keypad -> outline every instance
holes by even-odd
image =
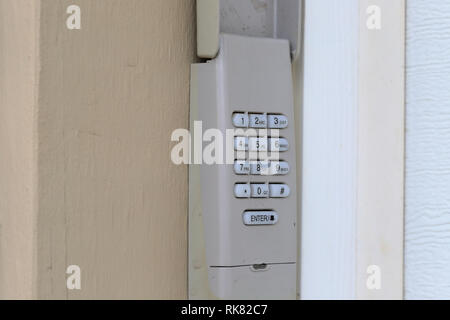
[[[241,176],[245,175],[256,176],[284,176],[288,174],[290,170],[289,163],[283,160],[277,161],[256,160],[252,157],[262,152],[277,152],[281,154],[289,150],[289,143],[287,139],[282,137],[252,136],[248,137],[244,135],[234,137],[234,150],[248,155],[243,159],[235,160],[234,167],[234,174]],[[232,116],[232,123],[237,128],[276,129],[285,129],[288,125],[288,118],[284,115],[279,114],[243,112],[235,112]],[[235,197],[240,198],[284,198],[288,197],[290,193],[290,189],[287,184],[279,183],[258,183],[239,183],[235,185]]]

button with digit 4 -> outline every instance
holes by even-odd
[[[246,137],[235,137],[234,142],[234,146],[236,151],[247,151],[248,149],[248,138]]]

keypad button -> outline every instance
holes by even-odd
[[[290,193],[290,189],[288,185],[284,184],[271,184],[269,185],[270,193],[270,197],[273,198],[284,198],[288,197]]]
[[[253,175],[269,175],[269,162],[267,161],[253,161],[255,162],[250,162],[250,173]]]
[[[250,122],[250,127],[253,128],[267,128],[267,116],[263,114],[249,114]]]
[[[249,151],[252,152],[264,152],[268,151],[268,142],[267,138],[260,138],[252,137],[250,138],[249,139]]]
[[[289,173],[290,169],[288,162],[282,161],[276,161],[270,163],[270,173],[273,175],[285,175]]]
[[[246,211],[243,215],[243,223],[248,226],[275,225],[278,221],[278,214],[274,211]]]
[[[241,175],[248,175],[250,172],[250,164],[248,161],[242,160],[236,160],[234,164],[234,170],[236,174]]]
[[[288,119],[286,116],[282,115],[268,115],[268,127],[272,129],[282,129],[287,128],[288,124]]]
[[[272,152],[284,152],[289,150],[289,143],[287,139],[283,138],[269,138],[269,150]]]
[[[268,198],[269,194],[269,188],[267,184],[251,184],[251,197],[254,198]]]
[[[236,197],[239,198],[249,198],[251,193],[250,186],[251,185],[245,184],[236,184],[234,188],[234,192]]]
[[[234,142],[234,146],[236,151],[247,151],[248,149],[248,138],[246,137],[235,137]]]
[[[233,124],[236,127],[243,128],[247,128],[249,124],[249,119],[247,114],[243,113],[234,113],[232,118]]]

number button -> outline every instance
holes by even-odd
[[[280,115],[269,115],[268,118],[268,127],[272,129],[282,129],[287,128],[288,124],[288,120],[286,116]]]
[[[236,184],[234,190],[235,196],[238,198],[249,198],[251,193],[250,186],[247,184]]]
[[[264,152],[268,150],[268,142],[267,138],[258,138],[252,137],[250,138],[249,139],[249,150],[252,152]]]
[[[270,171],[272,175],[286,175],[289,173],[290,169],[288,162],[282,161],[272,162],[270,164]]]
[[[248,149],[248,138],[246,137],[235,137],[234,144],[235,150],[238,151],[247,151]]]
[[[267,161],[256,161],[250,163],[250,173],[253,175],[268,175],[269,173],[269,162]]]
[[[234,113],[233,116],[233,125],[236,127],[243,128],[247,128],[249,123],[249,119],[247,114],[243,113]]]
[[[250,165],[248,161],[242,160],[237,160],[236,162],[235,160],[234,169],[235,173],[239,175],[248,175],[250,172]]]
[[[269,188],[267,184],[251,184],[251,197],[254,198],[268,198],[269,194]]]
[[[289,150],[289,144],[287,139],[283,138],[269,138],[269,150],[272,152],[284,152]]]
[[[253,128],[267,128],[267,116],[263,114],[251,114],[249,115],[250,119],[250,127]]]
[[[271,184],[269,185],[270,193],[270,197],[273,198],[284,198],[288,197],[290,193],[290,189],[288,185],[284,184]]]

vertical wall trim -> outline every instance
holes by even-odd
[[[301,298],[306,299],[401,299],[403,295],[403,248],[404,126],[405,0],[319,1],[305,0],[305,13],[303,111],[303,138],[301,268]],[[381,275],[381,290],[368,290],[366,283],[368,278],[367,268],[373,265],[380,267]],[[370,30],[367,26],[367,8],[374,5],[380,8],[381,30]]]
[[[358,180],[357,213],[357,275],[357,299],[401,299],[403,295],[403,248],[404,210],[404,78],[405,52],[405,0],[360,0],[359,72],[358,77],[359,94],[358,111]],[[366,283],[368,278],[367,268],[373,265],[378,266],[381,273],[381,288],[369,290]],[[381,30],[370,30],[367,26],[368,13],[367,8],[375,5],[380,8]]]
[[[357,92],[358,30],[358,7],[359,0],[333,0],[327,1],[305,0],[304,66],[303,147],[303,171],[301,237],[301,299],[355,299],[355,247],[357,140]]]
[[[37,171],[36,160],[36,121],[37,107],[36,98],[39,88],[38,78],[39,62],[38,48],[39,42],[39,15],[40,1],[16,0],[0,0],[0,7],[0,299],[29,299],[36,298],[36,250],[37,186],[36,175]]]

